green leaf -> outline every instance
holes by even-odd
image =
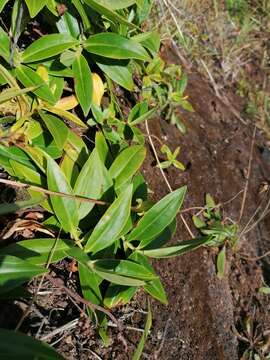
[[[84,297],[84,298],[94,304],[100,304],[102,300],[102,296],[99,287],[100,282],[99,278],[89,267],[84,265],[81,263],[79,263],[79,268],[78,266],[81,289]]]
[[[132,193],[132,185],[129,185],[124,192],[123,191],[120,195],[107,210],[100,220],[87,240],[85,247],[85,252],[91,252],[95,253],[113,244],[118,238],[125,225],[128,220],[130,213]]]
[[[47,269],[34,265],[14,256],[6,255],[0,255],[0,292],[6,292],[31,279],[36,276],[47,272]]]
[[[226,259],[226,248],[224,245],[222,249],[219,253],[217,259],[217,275],[219,279],[221,279],[223,278],[225,273]]]
[[[259,291],[261,294],[270,295],[270,287],[268,287],[264,286],[266,287],[261,287],[260,286]]]
[[[103,164],[108,165],[106,164],[111,165],[111,164],[113,160],[110,151],[109,147],[103,134],[100,130],[99,132],[96,132],[95,139],[95,145],[98,152],[98,154]]]
[[[135,279],[139,279],[149,281],[158,277],[150,271],[144,266],[133,261],[127,260],[105,259],[100,260],[94,260],[91,265],[95,271],[104,271],[110,273],[114,273],[118,275],[135,278]]]
[[[52,263],[56,262],[66,257],[66,251],[73,247],[73,242],[69,240],[41,238],[40,238],[38,239],[24,240],[10,245],[0,250],[0,256],[11,255],[15,256],[18,258],[25,260],[30,264],[43,266],[47,265],[48,261]]]
[[[150,330],[152,326],[152,314],[149,300],[148,302],[148,311],[146,323],[145,327],[144,332],[141,338],[137,348],[135,352],[132,357],[132,360],[140,360],[146,340],[149,334]]]
[[[40,198],[32,198],[28,200],[14,202],[12,203],[0,203],[0,216],[15,212],[17,211],[17,210],[30,208],[41,203],[44,199],[43,195],[42,197],[41,195]]]
[[[109,59],[102,57],[95,56],[93,57],[96,63],[103,72],[112,80],[124,88],[130,91],[132,91],[134,87],[134,84],[132,74],[128,67],[128,66],[125,62],[118,60]]]
[[[78,21],[71,13],[70,11],[66,11],[60,18],[56,23],[57,28],[60,34],[67,34],[69,35],[75,39],[79,37],[80,33],[80,29]]]
[[[25,335],[21,333],[10,330],[0,329],[0,350],[2,359],[9,359],[13,360],[17,359],[24,360],[36,359],[43,360],[64,360],[64,358],[59,354],[51,347],[47,344],[37,340],[32,337]]]
[[[196,228],[200,229],[205,227],[206,225],[206,224],[202,219],[197,216],[193,215],[192,218],[194,224]]]
[[[50,132],[57,146],[60,150],[63,150],[68,138],[69,129],[68,128],[60,119],[52,115],[46,113],[42,111],[39,111],[39,114]]]
[[[47,59],[56,55],[60,54],[66,50],[75,46],[80,43],[68,34],[48,34],[50,35],[45,35],[35,41],[25,49],[22,55],[22,63],[29,63]]]
[[[77,204],[75,198],[67,198],[67,197],[51,195],[50,198],[53,208],[58,219],[64,231],[71,233],[72,236],[76,238],[77,231],[77,227],[79,222]],[[61,192],[66,194],[73,195],[71,187],[63,173],[60,168],[54,160],[48,157],[47,162],[47,178],[48,186],[49,190],[57,192]]]
[[[148,31],[150,32],[146,32],[133,36],[132,39],[140,43],[146,48],[152,52],[153,54],[158,53],[160,46],[160,36],[158,32],[156,31]]]
[[[210,209],[216,208],[215,207],[216,205],[214,200],[212,196],[208,193],[206,195],[206,200],[205,198],[206,204],[206,206]]]
[[[92,0],[85,0],[84,2],[90,7],[98,13],[103,16],[110,20],[116,24],[121,24],[126,25],[130,27],[135,27],[137,26],[128,21],[123,17],[116,12],[111,8],[111,4],[106,6],[100,4],[100,1]]]
[[[0,12],[1,12],[9,0],[0,0]]]
[[[0,57],[3,57],[6,62],[9,63],[10,59],[10,40],[8,35],[0,26]]]
[[[136,3],[136,0],[112,0],[114,1],[108,0],[100,0],[100,2],[101,4],[110,8],[114,10],[117,10],[126,8]]]
[[[144,48],[138,43],[132,40],[115,33],[100,33],[95,35],[90,36],[84,43],[85,49],[91,53],[102,56],[114,59],[136,59],[146,61],[150,60],[149,56]]]
[[[48,103],[53,104],[57,101],[56,100],[48,85],[46,83],[37,73],[28,67],[23,65],[18,66],[15,71],[17,77],[22,84],[26,87],[34,87],[37,89],[32,92],[37,96],[44,100],[50,102]]]
[[[32,92],[38,88],[38,86],[34,86],[36,87],[31,87],[22,89],[14,88],[7,89],[1,92],[0,97],[0,104],[2,104],[16,97],[29,92]]]
[[[79,102],[83,110],[85,117],[88,114],[92,103],[93,95],[93,87],[92,74],[89,66],[87,61],[83,55],[79,53],[76,57],[73,63],[72,68],[74,76],[75,86],[75,92]]]
[[[59,116],[85,129],[88,128],[86,124],[77,116],[70,112],[56,107],[57,106],[50,106],[47,104],[45,105],[44,105],[43,109],[47,110],[47,111]]]
[[[130,287],[118,285],[110,284],[106,292],[103,303],[106,307],[110,309],[117,306],[121,306],[126,304],[129,303],[132,298],[135,294],[137,290],[137,287]]]
[[[131,146],[122,151],[119,156],[115,160],[109,170],[110,177],[115,180],[115,184],[116,188],[119,188],[130,180],[132,176],[136,173],[142,164],[145,158],[146,152],[145,147],[138,145],[134,145],[136,146]]]
[[[165,305],[168,304],[167,296],[160,279],[157,276],[157,278],[146,283],[143,288],[148,293],[153,297],[158,300]],[[130,259],[135,261],[141,264],[151,272],[155,275],[156,275],[154,270],[146,256],[138,252],[133,252],[129,258]]]
[[[184,186],[174,191],[166,196],[156,204],[149,210],[147,211],[138,223],[137,226],[131,233],[128,237],[128,241],[136,240],[140,240],[140,244],[139,248],[143,248],[155,237],[159,234],[172,222],[176,215],[182,205],[187,188]]]
[[[30,14],[31,18],[35,17],[42,9],[46,4],[47,2],[47,0],[25,0],[26,3]]]
[[[203,237],[205,238],[194,239],[182,242],[181,244],[177,246],[166,247],[158,249],[149,250],[145,250],[141,252],[147,257],[156,258],[168,258],[185,254],[207,244],[209,240],[208,237]]]
[[[103,189],[103,184],[104,180],[103,178],[103,174],[106,170],[99,157],[98,153],[96,149],[94,149],[89,157],[87,161],[84,165],[77,179],[74,189],[74,194],[94,199],[100,199]],[[78,208],[79,218],[82,219],[91,211],[95,204],[93,203],[82,202],[78,204]]]

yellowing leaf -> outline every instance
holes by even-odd
[[[44,65],[40,65],[38,66],[36,71],[39,76],[48,84],[49,84],[49,75],[47,70],[45,66]]]
[[[64,110],[70,110],[74,108],[78,105],[78,103],[77,99],[75,95],[71,95],[60,99],[55,105],[56,108]]]
[[[93,103],[98,106],[100,106],[101,100],[104,94],[105,88],[104,90],[104,85],[99,75],[95,73],[92,74],[93,86]]]

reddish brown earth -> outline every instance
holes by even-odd
[[[174,259],[158,261],[154,264],[164,283],[168,295],[169,303],[166,307],[152,300],[153,318],[153,327],[143,354],[143,359],[218,360],[228,360],[241,359],[243,352],[249,345],[240,340],[235,334],[234,328],[244,337],[244,320],[250,316],[259,335],[269,336],[270,324],[270,310],[269,297],[258,292],[263,280],[270,282],[270,265],[269,256],[259,261],[246,260],[242,255],[252,258],[265,252],[270,249],[270,217],[266,216],[254,229],[239,240],[238,251],[229,253],[229,259],[225,278],[221,280],[217,278],[215,264],[217,253],[215,249],[202,249]],[[150,121],[150,132],[173,149],[181,145],[179,160],[185,163],[187,169],[184,173],[172,168],[165,172],[173,189],[188,184],[188,194],[183,208],[204,205],[205,192],[210,192],[218,202],[226,202],[245,187],[252,140],[253,126],[244,124],[234,117],[230,108],[217,99],[208,83],[194,72],[189,76],[189,85],[186,91],[196,112],[190,113],[179,110],[187,129],[187,134],[183,136],[176,128],[159,119]],[[59,335],[52,337],[49,342],[59,341],[54,346],[68,359],[130,359],[141,333],[126,330],[122,336],[112,328],[110,346],[106,349],[97,338],[90,324],[83,317],[77,326]],[[64,294],[54,292],[38,301],[30,318],[25,324],[23,328],[34,335],[43,320],[42,336],[80,316],[78,310]],[[267,201],[268,191],[262,192],[262,185],[267,185],[270,178],[270,151],[266,146],[263,136],[257,131],[245,208],[239,227],[241,231],[260,203]],[[142,310],[146,308],[146,299],[140,292],[128,307],[116,309],[115,316],[125,320],[125,324],[142,329],[146,320]],[[150,148],[144,166],[144,173],[156,200],[167,194],[168,190],[156,165],[154,157]],[[224,216],[238,221],[243,193],[223,207]],[[190,238],[179,216],[177,232],[170,243],[176,243]],[[241,102],[236,96],[228,94],[235,107],[241,112]],[[64,272],[68,276],[67,263],[62,261],[54,270]],[[76,288],[76,275],[67,281],[70,287]],[[190,221],[191,212],[183,215],[195,233]],[[153,138],[156,148],[160,147],[159,142]],[[0,323],[7,318],[1,314]],[[45,290],[50,289],[50,285],[45,283]]]

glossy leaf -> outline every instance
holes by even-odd
[[[169,247],[165,247],[157,249],[150,250],[146,250],[142,251],[143,254],[148,257],[155,258],[168,258],[178,256],[187,253],[207,244],[209,240],[206,236],[205,238],[201,238],[185,241],[177,245]]]
[[[101,15],[106,17],[108,19],[117,24],[120,24],[118,23],[132,27],[136,27],[136,26],[128,21],[127,20],[112,9],[111,6],[101,4],[100,1],[92,0],[85,0],[84,2],[94,10]]]
[[[114,1],[108,0],[99,0],[101,1],[99,2],[105,6],[109,7],[114,10],[117,10],[126,8],[136,3],[136,0],[112,0]]]
[[[121,152],[119,156],[115,160],[109,170],[110,177],[115,180],[115,184],[116,188],[118,188],[127,182],[138,170],[142,164],[144,160],[146,153],[146,149],[142,146],[136,145],[127,148]]]
[[[117,306],[121,306],[127,304],[132,298],[135,294],[137,290],[137,287],[130,287],[118,285],[110,284],[110,285],[107,290],[103,302],[106,307],[110,309]]]
[[[0,12],[1,12],[9,0],[0,0]]]
[[[9,63],[10,57],[10,40],[8,35],[0,26],[0,57],[3,57],[7,63]]]
[[[60,18],[57,22],[56,24],[58,31],[62,34],[67,34],[76,39],[80,34],[80,29],[78,21],[71,13],[70,11],[66,11]]]
[[[73,245],[73,242],[69,240],[55,239],[41,238],[37,239],[25,240],[12,244],[0,250],[0,256],[12,255],[24,260],[27,260],[28,263],[35,265],[39,265],[43,266],[47,264],[49,259],[51,263],[56,262],[66,257],[66,251],[70,249]]]
[[[94,105],[99,106],[100,106],[103,95],[104,95],[105,89],[103,82],[99,75],[95,73],[92,74],[93,88],[93,98],[92,100]]]
[[[136,228],[132,231],[128,238],[129,241],[136,240],[140,240],[140,244],[139,248],[145,247],[153,238],[159,234],[172,222],[180,208],[183,202],[184,198],[187,188],[185,186],[174,191],[166,196],[145,213],[138,223]]]
[[[47,2],[47,0],[25,0],[26,3],[30,14],[31,18],[35,17],[42,9],[46,4]]]
[[[22,89],[14,88],[7,89],[1,92],[0,97],[0,104],[2,104],[16,97],[29,92],[32,92],[38,88],[38,86],[34,86],[36,87],[31,87]]]
[[[117,240],[129,217],[131,204],[132,192],[132,185],[129,185],[124,192],[123,191],[120,195],[107,210],[101,218],[88,239],[85,248],[85,252],[91,252],[95,253],[110,246]]]
[[[47,269],[34,265],[26,261],[11,255],[0,255],[0,292],[6,292],[23,283],[28,281],[34,277],[43,273],[47,272]]]
[[[96,304],[100,304],[102,300],[102,296],[99,287],[100,282],[99,278],[89,267],[79,263],[78,269],[79,271],[79,275],[81,288],[84,298],[91,302],[92,303]]]
[[[110,273],[133,278],[147,281],[155,279],[157,276],[150,271],[144,266],[135,262],[127,260],[105,259],[100,260],[96,260],[92,262],[93,269],[96,271],[102,271]]]
[[[144,267],[141,265],[131,261],[125,260],[106,259],[104,260],[97,260],[92,262],[91,266],[93,270],[100,276],[106,280],[111,282],[117,284],[124,286],[143,286],[145,283],[145,281],[150,281],[156,277],[151,273]]]
[[[122,62],[124,61],[115,60],[99,57],[94,57],[96,63],[103,72],[112,80],[124,88],[130,91],[132,91],[134,87],[134,84],[132,74],[128,67],[128,64],[124,63]]]
[[[115,33],[100,33],[95,35],[90,36],[84,43],[85,49],[91,53],[102,56],[114,59],[136,59],[145,61],[149,61],[149,57],[145,49],[138,43],[132,40]]]
[[[68,137],[69,130],[67,126],[58,118],[52,115],[46,113],[42,111],[39,111],[39,113],[46,126],[50,132],[58,148],[61,150],[63,149],[67,141]]]
[[[135,352],[132,357],[132,360],[140,360],[146,340],[149,334],[150,330],[152,326],[152,314],[150,304],[150,302],[148,302],[148,310],[146,323],[145,327],[144,332],[141,338],[137,348]]]
[[[34,198],[27,200],[22,201],[18,201],[11,203],[0,203],[0,216],[12,213],[22,209],[26,209],[32,207],[41,203],[44,199],[43,195],[42,197],[41,195],[40,198]]]
[[[103,189],[103,170],[104,166],[101,161],[99,157],[98,153],[96,149],[94,149],[89,157],[87,161],[84,165],[77,179],[74,189],[74,194],[95,199],[99,199],[102,193]],[[81,202],[78,206],[79,219],[82,219],[91,211],[95,204],[93,203]]]
[[[75,86],[75,92],[78,100],[83,110],[85,116],[88,114],[92,103],[93,95],[93,85],[92,74],[89,66],[87,61],[83,55],[79,53],[76,57],[73,63],[72,68],[74,76]]]
[[[77,45],[78,41],[74,39],[74,38],[67,34],[48,34],[50,35],[45,35],[35,41],[25,49],[22,55],[22,59],[23,63],[29,63],[47,59],[56,55],[60,54],[67,49],[71,48]]]
[[[60,196],[51,195],[50,197],[53,208],[58,219],[64,231],[70,233],[76,237],[78,222],[79,222],[77,205],[75,199],[66,197]],[[55,161],[48,157],[47,162],[47,175],[48,189],[57,192],[61,192],[66,194],[73,195],[73,192],[70,185],[68,183],[66,178],[60,168]]]
[[[132,39],[142,44],[142,45],[153,53],[158,53],[160,46],[160,36],[158,32],[154,31],[148,31],[150,32],[146,32],[133,36]]]
[[[39,75],[30,68],[26,66],[22,65],[18,66],[15,71],[17,77],[22,84],[26,87],[37,87],[36,90],[33,90],[33,93],[42,99],[49,102],[51,104],[55,104],[56,100],[48,85],[42,79]]]
[[[1,355],[0,353],[2,359],[13,359],[28,360],[32,359],[47,360],[64,360],[64,358],[59,354],[51,347],[47,344],[19,332],[11,331],[13,330],[0,329],[0,347]]]
[[[44,109],[69,121],[83,128],[87,128],[87,125],[77,116],[72,113],[62,109],[55,106],[49,106],[47,103],[45,106],[44,104]]]
[[[143,288],[148,293],[153,297],[158,300],[165,305],[168,304],[166,293],[159,277],[157,277],[157,278],[146,283]],[[129,258],[130,259],[135,261],[143,265],[147,270],[151,272],[155,275],[155,272],[149,261],[146,256],[138,252],[133,252]]]

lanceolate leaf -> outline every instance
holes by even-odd
[[[53,208],[58,219],[64,231],[70,233],[76,237],[77,227],[79,222],[77,204],[75,198],[68,198],[63,196],[59,196],[51,195],[50,197]],[[57,192],[61,192],[66,194],[73,195],[71,187],[68,183],[66,178],[62,172],[60,168],[54,160],[48,157],[47,162],[47,175],[48,189]]]
[[[87,115],[90,109],[92,103],[93,95],[93,87],[92,74],[86,59],[82,54],[78,54],[73,63],[72,68],[74,76],[75,85],[75,89],[76,95],[81,106],[83,110],[85,116]]]
[[[164,304],[167,304],[168,302],[165,290],[164,289],[160,279],[157,276],[157,278],[146,283],[143,288],[148,293],[153,297],[155,298]],[[141,264],[151,272],[155,275],[154,269],[153,269],[148,260],[147,257],[142,254],[138,252],[133,252],[129,258],[130,259],[135,261]]]
[[[126,38],[118,34],[114,33],[100,33],[95,35],[90,36],[84,43],[84,47],[91,53],[102,56],[114,59],[136,59],[145,61],[149,61],[149,57],[145,49],[138,43],[132,40]]]
[[[22,55],[22,61],[25,63],[29,63],[38,61],[52,57],[56,55],[60,54],[67,49],[73,47],[79,43],[76,39],[67,34],[48,34],[50,35],[45,35],[40,38],[27,47],[24,51]]]
[[[157,278],[143,266],[134,262],[126,260],[105,259],[103,260],[97,260],[92,262],[90,266],[98,275],[107,280],[115,284],[126,286],[141,286],[145,284],[145,281],[149,281]]]
[[[54,139],[57,146],[60,150],[62,150],[67,142],[69,130],[67,126],[58,118],[52,115],[46,113],[42,111],[39,112],[39,113],[41,117],[51,134]]]
[[[47,2],[47,0],[25,0],[26,3],[31,17],[32,18],[36,16],[46,4]]]
[[[126,8],[136,3],[136,0],[112,0],[114,1],[108,0],[102,0],[99,2],[105,6],[109,7],[114,10],[117,10]]]
[[[146,340],[149,334],[150,330],[152,326],[152,314],[150,304],[150,302],[148,302],[148,311],[146,323],[145,327],[144,332],[141,338],[137,348],[135,352],[132,357],[132,360],[140,360]]]
[[[48,271],[45,268],[39,267],[28,262],[24,260],[18,258],[14,256],[6,255],[0,255],[0,292],[6,292],[15,287],[23,283],[28,281],[32,278]]]
[[[89,267],[79,263],[79,275],[81,288],[85,299],[86,299],[92,303],[96,304],[100,304],[102,300],[102,296],[99,287],[100,282],[102,282],[98,280],[100,279]]]
[[[91,198],[96,199],[100,198],[103,188],[103,170],[104,166],[101,161],[99,157],[98,153],[96,149],[94,149],[91,154],[87,161],[84,165],[77,179],[74,189],[75,194],[78,195]],[[79,218],[81,219],[87,215],[91,211],[94,206],[94,203],[81,202],[78,206]]]
[[[73,247],[73,242],[69,240],[55,239],[42,238],[38,239],[24,240],[10,245],[0,250],[0,256],[12,255],[24,260],[34,265],[38,265],[42,266],[46,265],[49,259],[51,263],[56,262],[66,257],[66,251]]]
[[[132,91],[134,87],[134,84],[132,74],[128,67],[128,64],[122,62],[122,61],[103,58],[101,57],[95,57],[95,59],[96,63],[103,72],[112,80],[121,86],[130,91]]]
[[[0,104],[2,104],[14,98],[15,97],[19,96],[28,92],[34,91],[34,90],[38,88],[38,86],[34,86],[36,87],[31,87],[23,89],[13,88],[11,88],[1,92],[0,97]]]
[[[85,0],[84,2],[94,10],[101,15],[104,16],[113,22],[117,24],[120,24],[118,23],[132,27],[136,27],[136,26],[128,21],[123,17],[121,16],[110,7],[108,5],[106,6],[100,3],[100,1],[92,0]]]
[[[87,240],[85,247],[85,252],[91,252],[95,253],[113,244],[117,240],[129,217],[130,213],[131,202],[132,194],[132,185],[129,185],[126,189],[113,203],[108,209],[102,217]]]
[[[223,246],[222,250],[219,253],[217,259],[217,275],[219,279],[221,279],[223,278],[225,273],[226,259],[226,246]]]
[[[9,63],[10,51],[10,41],[7,33],[0,27],[0,57],[3,57],[7,63]]]
[[[109,174],[115,181],[116,188],[118,188],[124,184],[137,172],[144,160],[146,153],[146,149],[142,146],[136,145],[127,148],[123,150],[113,163],[109,170]]]
[[[129,237],[128,236],[129,241],[134,240],[140,240],[140,244],[139,248],[145,247],[153,238],[159,234],[172,222],[180,208],[183,202],[184,198],[187,188],[185,186],[174,191],[166,196],[156,204],[149,210],[148,210],[142,218],[138,223],[137,227],[132,231]]]
[[[0,343],[1,359],[15,359],[28,360],[32,359],[49,360],[64,360],[64,358],[59,354],[51,347],[47,344],[37,340],[29,336],[23,334],[19,332],[11,331],[13,330],[0,329]]]
[[[202,246],[206,245],[209,241],[210,240],[206,237],[203,238],[195,239],[183,242],[179,245],[150,250],[146,250],[142,251],[143,254],[148,257],[155,258],[168,258],[185,254],[186,253],[194,250]]]
[[[132,298],[136,292],[137,291],[137,287],[130,287],[118,285],[110,284],[106,292],[103,303],[108,308],[112,308],[116,306],[123,305],[127,304]]]
[[[15,71],[17,77],[22,84],[26,87],[35,87],[36,89],[37,90],[33,90],[33,93],[42,99],[49,102],[51,104],[55,104],[56,100],[48,85],[46,83],[38,74],[28,67],[23,65],[18,66]]]

